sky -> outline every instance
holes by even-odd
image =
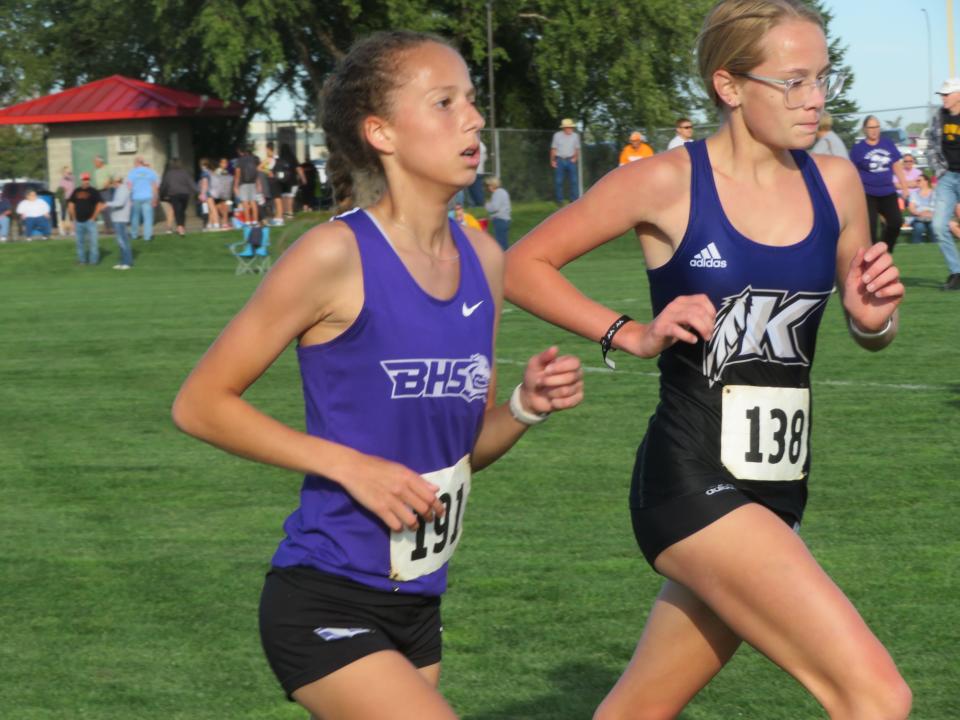
[[[844,59],[856,75],[852,90],[848,93],[864,113],[871,112],[878,115],[885,125],[899,117],[903,127],[913,122],[926,122],[928,111],[921,109],[932,101],[939,105],[939,97],[932,94],[951,73],[947,41],[947,5],[953,3],[954,48],[957,46],[960,1],[946,0],[825,0],[825,5],[834,15],[829,27],[831,38],[838,38],[847,49]],[[293,116],[293,107],[288,99],[281,99],[271,109],[271,116],[279,121]],[[955,50],[953,76],[960,76],[960,54]],[[929,43],[926,18],[923,9],[929,18]],[[894,110],[907,107],[916,108],[908,110]]]
[[[896,108],[923,106],[931,102],[940,105],[939,96],[929,93],[931,69],[933,93],[951,73],[947,39],[947,5],[953,3],[954,64],[953,75],[960,76],[960,55],[957,51],[959,1],[946,0],[826,0],[824,4],[834,15],[829,27],[831,38],[838,38],[847,48],[844,59],[856,75],[850,96],[864,113],[873,111],[886,123],[902,116],[903,127],[912,122],[926,122],[927,111],[917,109],[878,113],[874,111]],[[929,43],[924,10],[929,17]]]

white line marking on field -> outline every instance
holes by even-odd
[[[640,298],[622,298],[618,299],[609,300],[597,299],[596,302],[598,302],[609,307],[614,307],[622,305],[626,305],[632,303],[639,302]],[[515,312],[523,309],[510,305],[506,300],[500,314],[506,314]]]
[[[845,387],[853,387],[874,388],[892,390],[947,392],[952,390],[952,386],[944,385],[905,383],[887,383],[867,381],[824,379],[815,379],[812,384]],[[585,366],[582,367],[585,373],[601,373],[656,378],[660,378],[660,372],[627,370],[614,370],[601,366]],[[506,365],[526,365],[526,362],[522,362],[511,359],[498,358],[496,363]]]

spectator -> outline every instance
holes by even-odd
[[[900,177],[902,188],[907,186],[899,151],[891,140],[882,136],[880,122],[876,116],[870,115],[863,120],[864,139],[854,145],[849,158],[858,169],[866,194],[870,236],[873,243],[881,239],[892,254],[903,223],[903,218],[899,205],[898,193],[893,183],[893,175]],[[877,220],[878,214],[883,217],[885,223],[882,238],[877,237]]]
[[[629,137],[629,143],[622,149],[619,159],[619,165],[624,165],[630,162],[653,156],[654,152],[651,146],[645,142],[646,139],[642,133],[638,131],[633,131]]]
[[[131,209],[130,189],[120,175],[116,175],[111,181],[112,196],[107,205],[110,210],[118,248],[120,253],[120,261],[112,267],[116,270],[129,270],[133,265],[133,258],[128,231]]]
[[[206,219],[204,230],[219,230],[219,217],[217,201],[213,194],[213,171],[210,160],[203,157],[200,161],[200,172],[198,185],[199,193],[199,200],[201,204],[202,212]]]
[[[912,218],[912,226],[911,243],[923,243],[925,235],[933,240],[932,225],[934,202],[934,194],[929,177],[922,172],[919,176],[917,189],[913,190],[910,195],[909,208]]]
[[[845,158],[849,158],[849,153],[841,138],[833,130],[833,122],[832,117],[825,109],[821,115],[816,135],[817,139],[810,151],[812,153],[831,155]]]
[[[298,161],[291,146],[285,142],[280,145],[279,153],[275,167],[275,173],[279,182],[283,204],[283,218],[294,218],[294,199],[297,194],[299,183]]]
[[[902,155],[902,160],[904,171],[908,186],[908,193],[919,187],[919,178],[922,174],[922,171],[916,167],[915,157],[911,154],[907,153]],[[898,190],[902,192],[899,179],[895,175],[894,184]]]
[[[283,209],[282,189],[279,174],[281,170],[279,166],[279,159],[276,154],[274,142],[270,141],[266,145],[266,157],[260,164],[260,170],[263,175],[261,181],[264,196],[268,199],[266,204],[270,207],[270,213],[272,217],[271,225],[283,225]]]
[[[131,208],[130,235],[131,239],[137,239],[139,228],[142,221],[142,238],[149,243],[153,237],[154,211],[159,201],[159,178],[154,170],[148,167],[142,157],[136,157],[134,161],[134,167],[128,174],[126,180],[131,191]]]
[[[486,164],[488,156],[487,151],[487,147],[483,141],[479,139],[479,149],[480,159],[478,167],[477,175],[474,181],[467,189],[467,195],[472,206],[476,207],[480,207],[484,205],[485,196],[484,189],[484,178],[487,174],[486,169]]]
[[[936,110],[930,120],[927,153],[930,166],[938,178],[935,191],[935,208],[932,226],[934,235],[948,267],[949,274],[943,290],[960,290],[960,256],[948,224],[954,213],[954,208],[960,199],[960,78],[952,78],[945,81],[938,92],[942,99],[943,107]]]
[[[554,172],[555,196],[558,205],[562,205],[564,201],[564,177],[568,178],[570,193],[570,202],[576,201],[579,196],[578,164],[581,146],[579,134],[575,132],[574,120],[566,118],[561,121],[560,128],[553,136],[550,152],[550,162]]]
[[[693,126],[690,119],[684,117],[678,119],[675,125],[675,135],[668,144],[667,149],[670,150],[693,141]]]
[[[475,216],[470,213],[466,212],[462,204],[456,203],[451,214],[454,220],[460,225],[464,227],[470,227],[476,229],[481,230],[482,226]]]
[[[76,186],[75,178],[69,165],[62,168],[62,174],[58,184],[58,188],[62,188],[64,192],[64,197],[67,198],[72,194]]]
[[[485,208],[488,212],[493,226],[493,233],[496,240],[502,249],[506,250],[509,244],[509,231],[511,219],[511,203],[509,194],[502,186],[500,179],[495,176],[488,176],[485,181],[486,187],[491,194],[489,201],[485,204]]]
[[[319,173],[313,162],[308,158],[298,166],[297,171],[300,182],[299,191],[299,203],[301,207],[306,207],[311,210],[318,210],[320,206],[320,199],[318,195]]]
[[[275,209],[273,198],[272,190],[269,177],[264,171],[258,169],[257,180],[257,186],[259,190],[256,195],[256,202],[258,210],[258,220],[253,224],[258,224],[261,219],[264,225],[268,224],[274,224],[277,219],[274,215]]]
[[[186,209],[191,197],[198,195],[198,188],[192,177],[183,167],[179,160],[175,159],[170,161],[161,183],[160,192],[161,197],[169,198],[173,211],[177,234],[182,237],[185,235],[185,221]]]
[[[99,191],[101,198],[104,203],[108,203],[112,197],[113,193],[113,172],[100,155],[94,157],[94,170],[92,174],[92,185]],[[109,233],[114,232],[112,224],[111,214],[108,212],[103,212],[104,232]]]
[[[0,242],[7,242],[9,238],[11,222],[12,207],[9,201],[0,194]]]
[[[50,217],[51,209],[49,204],[44,200],[39,198],[35,190],[30,189],[26,193],[25,198],[18,203],[16,210],[22,221],[24,235],[28,241],[35,237],[47,240],[51,231]]]
[[[85,172],[80,175],[81,185],[75,189],[68,200],[68,213],[75,226],[77,257],[77,264],[85,264],[96,265],[99,261],[99,253],[97,219],[104,206],[98,190],[91,185],[91,174]]]
[[[257,206],[257,195],[264,193],[258,173],[260,162],[258,157],[249,153],[245,147],[240,147],[238,151],[238,157],[235,163],[233,194],[236,196],[246,222],[256,225],[259,219],[259,210]]]
[[[174,233],[174,222],[175,216],[173,206],[170,201],[170,196],[161,188],[159,195],[159,206],[162,212],[165,229],[165,234],[169,235]],[[165,177],[170,168],[170,164],[168,161],[161,176],[161,187],[162,185],[162,178]]]
[[[71,233],[71,229],[67,212],[67,200],[73,192],[76,186],[74,177],[71,168],[65,165],[62,169],[62,174],[57,186],[56,195],[60,203],[60,215],[61,219],[60,232],[61,235],[67,235]]]
[[[211,176],[211,191],[215,202],[221,229],[227,229],[231,227],[230,219],[231,207],[233,203],[233,178],[229,168],[229,159],[221,158],[216,169]]]

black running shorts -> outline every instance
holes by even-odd
[[[270,666],[290,699],[294,691],[370,654],[384,650],[395,650],[406,656],[415,667],[424,667],[441,662],[441,635],[440,598],[380,591],[306,567],[271,568],[267,575],[261,597],[259,614],[261,641]]]
[[[792,527],[799,528],[800,518],[794,514],[776,509],[744,489],[718,478],[717,482],[703,490],[667,499],[657,504],[643,507],[631,506],[631,514],[633,527],[636,539],[648,563],[655,569],[654,562],[661,552],[672,545],[706,527],[728,513],[744,505],[756,502],[770,510]]]

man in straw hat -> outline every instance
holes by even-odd
[[[564,201],[564,176],[569,176],[570,198],[571,203],[579,198],[578,167],[580,151],[580,135],[576,133],[574,121],[569,118],[564,118],[560,124],[560,130],[555,133],[552,140],[550,152],[550,163],[554,171],[555,197],[558,205],[562,205]]]

